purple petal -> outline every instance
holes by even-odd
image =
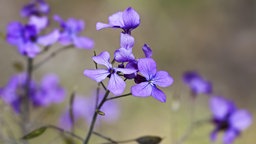
[[[39,39],[37,41],[38,43],[44,46],[49,46],[57,42],[60,36],[60,34],[59,30],[55,30],[53,31],[49,34],[44,36],[39,37]]]
[[[166,102],[166,95],[163,93],[165,92],[163,92],[159,89],[157,87],[153,86],[152,89],[152,95],[153,97],[161,102]]]
[[[210,136],[210,140],[214,142],[217,138],[217,135],[219,130],[220,129],[216,128],[211,132]]]
[[[36,95],[33,97],[32,98],[33,101],[35,106],[48,106],[53,103],[59,103],[63,101],[65,97],[65,89],[60,86],[59,79],[57,75],[53,74],[49,74],[44,76],[41,82],[41,84],[38,90],[37,91]]]
[[[203,93],[208,94],[212,92],[212,86],[210,82],[206,81],[197,73],[193,71],[190,71],[186,72],[183,76],[183,80],[191,89],[194,94],[198,94]]]
[[[38,31],[39,31],[47,27],[48,23],[48,18],[46,16],[42,17],[35,16],[31,16],[29,19],[29,23],[30,25],[34,25]]]
[[[109,24],[115,27],[119,27],[119,28],[124,26],[123,16],[123,12],[118,12],[116,13],[112,14],[114,15],[109,16]]]
[[[128,68],[115,68],[115,70],[123,73],[124,74],[131,74],[136,72],[137,70],[136,69]]]
[[[40,47],[33,43],[29,43],[31,42],[27,43],[19,47],[20,52],[25,55],[31,58],[33,58],[41,51]]]
[[[10,44],[15,45],[16,45],[16,46],[21,44],[22,43],[23,43],[22,37],[23,25],[19,22],[13,22],[9,24],[8,23],[7,32],[7,40]]]
[[[110,58],[110,54],[106,51],[102,52],[98,55],[93,57],[92,59],[98,64],[104,65],[108,68],[112,68],[112,66],[109,62]]]
[[[69,34],[64,32],[65,33],[60,33],[59,39],[59,43],[65,46],[70,45],[74,42],[73,41],[72,36],[71,38]]]
[[[77,37],[73,39],[74,41],[74,45],[78,48],[88,49],[92,49],[94,46],[94,41],[92,39],[85,37]]]
[[[61,24],[65,22],[64,21],[59,15],[54,15],[53,18],[55,21]]]
[[[226,144],[232,144],[235,139],[238,135],[238,134],[235,130],[231,129],[230,129],[226,131],[223,136],[223,143]]]
[[[84,70],[84,75],[96,81],[96,82],[100,82],[104,80],[110,73],[109,74],[108,70],[102,69],[98,69],[96,70]]]
[[[229,122],[230,121],[232,127],[237,130],[242,131],[249,127],[252,123],[252,117],[250,113],[248,111],[244,110],[239,110],[235,112],[231,115]]]
[[[114,54],[115,58],[116,61],[119,62],[128,62],[134,60],[135,58],[132,52],[132,49],[121,48],[117,50],[116,50]]]
[[[138,25],[139,27],[140,22],[140,18],[139,14],[132,8],[130,7],[128,8],[124,11],[122,17],[123,17],[124,27],[122,28],[129,29],[133,29],[137,27]]]
[[[214,118],[219,119],[217,120],[222,120],[226,118],[226,116],[230,113],[235,109],[232,103],[221,97],[215,96],[214,96],[210,98],[210,108],[213,114]]]
[[[46,14],[49,13],[50,9],[50,6],[43,0],[37,0],[39,4],[39,9],[41,12]]]
[[[131,91],[133,96],[144,97],[150,96],[152,93],[152,86],[147,82],[144,82],[137,84],[131,87]]]
[[[155,82],[153,83],[162,87],[166,87],[170,86],[173,82],[174,81],[172,77],[165,71],[158,71],[155,76],[153,80]]]
[[[96,25],[96,30],[100,30],[104,28],[110,28],[114,26],[111,25],[99,22],[97,22]]]
[[[121,48],[132,49],[132,48],[134,45],[134,39],[131,35],[127,34],[125,34],[121,33],[120,44]]]
[[[111,91],[114,95],[118,95],[122,94],[124,90],[126,85],[123,79],[120,77],[115,73],[111,75],[108,85],[107,89]]]
[[[75,19],[73,18],[69,18],[65,23],[65,27],[63,27],[64,29],[65,30],[72,34],[77,34],[83,30],[84,30],[84,21]]]
[[[62,128],[66,130],[71,130],[71,128],[72,128],[74,124],[72,124],[70,117],[69,111],[67,111],[61,115],[59,122],[59,124],[61,127]]]
[[[152,51],[150,47],[146,44],[145,43],[142,49],[144,53],[146,58],[151,58],[152,56]]]
[[[138,69],[141,74],[148,80],[151,80],[155,75],[157,70],[156,63],[153,59],[149,58],[141,58],[143,59],[139,59],[138,62]]]

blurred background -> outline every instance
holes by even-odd
[[[254,114],[256,113],[256,24],[256,0],[251,0],[182,0],[118,0],[47,0],[51,6],[51,15],[58,14],[65,19],[72,17],[85,20],[86,30],[81,34],[95,39],[95,51],[99,53],[104,50],[108,50],[112,54],[119,46],[120,29],[108,29],[96,31],[95,26],[96,22],[108,22],[108,16],[118,11],[122,11],[129,6],[133,7],[141,16],[141,25],[131,33],[135,38],[134,52],[137,57],[143,55],[141,48],[145,42],[153,49],[153,57],[158,64],[158,69],[168,71],[174,78],[175,82],[171,87],[163,89],[167,95],[167,103],[163,104],[152,98],[144,98],[129,97],[116,100],[120,107],[120,115],[118,120],[112,123],[104,123],[96,128],[98,132],[117,140],[130,139],[145,135],[157,135],[163,137],[163,144],[172,144],[185,133],[191,121],[191,107],[195,108],[194,119],[205,119],[211,116],[208,106],[208,97],[204,95],[197,97],[196,101],[192,102],[188,88],[182,82],[182,74],[188,70],[194,70],[200,73],[206,79],[212,81],[214,94],[231,99],[241,108],[247,109]],[[58,119],[68,103],[70,94],[75,87],[77,93],[88,97],[96,87],[96,83],[83,75],[83,69],[94,68],[91,58],[93,51],[70,49],[60,54],[36,71],[33,76],[38,82],[45,73],[57,73],[60,77],[62,85],[67,89],[67,96],[64,103],[45,109],[39,109],[32,115],[38,125],[49,124],[58,124]],[[13,63],[20,61],[25,65],[25,59],[17,53],[16,48],[11,46],[4,40],[0,40],[0,87],[5,85],[11,75],[17,73],[13,67]],[[0,32],[5,33],[7,24],[12,21],[24,21],[19,14],[20,9],[29,0],[0,0]],[[209,135],[213,127],[209,125],[204,125],[192,132],[185,144],[210,143]],[[31,143],[42,144],[63,143],[59,134],[50,130],[40,137],[30,141]],[[250,144],[255,139],[256,125],[254,124],[235,141],[235,144]],[[15,130],[11,122],[15,118],[6,104],[1,101],[1,118],[10,119],[9,124]],[[82,136],[86,135],[88,126],[83,121],[79,121],[76,126],[76,132]],[[100,143],[105,141],[93,135],[93,143]],[[18,139],[20,135],[14,133],[14,137]],[[178,110],[172,107],[179,104]],[[216,143],[221,143],[221,137]]]

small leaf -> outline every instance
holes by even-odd
[[[105,116],[105,113],[103,111],[97,110],[96,109],[97,114],[102,115],[100,116]]]
[[[138,144],[159,144],[161,142],[162,138],[157,136],[143,136],[141,137],[136,139],[136,142],[138,142]]]
[[[26,140],[34,138],[39,136],[44,133],[47,128],[48,127],[44,126],[40,128],[39,128],[35,130],[34,130],[21,138],[22,139]]]
[[[24,71],[24,65],[20,62],[17,61],[13,63],[13,65],[14,69],[18,72],[20,72]]]

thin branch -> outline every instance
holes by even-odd
[[[125,97],[132,95],[132,93],[128,93],[123,95],[111,97],[106,99],[106,101],[107,101],[120,98]]]
[[[103,82],[100,82],[100,83],[104,89],[106,92],[107,90],[107,89]]]
[[[97,119],[98,114],[98,110],[100,110],[103,105],[106,101],[108,96],[110,93],[110,92],[111,91],[107,90],[101,102],[95,110],[94,113],[90,126],[90,127],[85,140],[83,144],[88,144],[89,141],[95,125],[95,123]]]
[[[75,122],[74,117],[74,113],[73,109],[74,105],[73,107],[74,103],[75,95],[75,92],[72,92],[71,95],[69,103],[69,116],[71,123],[72,127],[71,128],[71,132],[74,132],[74,120]]]
[[[117,142],[112,139],[101,134],[94,131],[93,130],[93,134],[106,140],[114,144],[119,144]]]
[[[67,131],[63,129],[53,125],[48,125],[45,127],[49,128],[59,131],[61,133],[63,133],[71,136],[83,142],[84,139],[81,137],[73,133],[74,132]]]
[[[191,123],[190,127],[188,128],[184,135],[182,135],[182,137],[174,144],[181,144],[185,142],[192,133],[194,129],[202,125],[203,124],[204,124],[210,121],[210,119],[202,119],[204,120],[193,121],[195,122]]]
[[[59,48],[53,52],[48,56],[41,61],[34,65],[34,70],[38,69],[40,67],[48,61],[53,58],[58,54],[64,51],[73,47],[73,45],[69,45],[61,48]]]

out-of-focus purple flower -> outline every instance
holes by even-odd
[[[24,17],[37,16],[41,16],[49,13],[50,9],[49,5],[43,0],[32,0],[32,1],[23,7],[20,13],[22,14],[20,15]]]
[[[50,105],[54,103],[59,103],[63,101],[65,97],[65,90],[64,88],[60,86],[59,80],[57,75],[51,74],[47,74],[49,75],[45,75],[42,80],[41,83],[38,88],[36,93],[32,98],[33,104],[36,106],[43,106],[45,107]]]
[[[145,76],[145,81],[142,82],[131,87],[131,89],[132,95],[142,97],[154,96],[153,97],[161,102],[166,102],[166,96],[161,90],[157,88],[157,85],[161,87],[166,87],[170,86],[173,82],[173,78],[165,71],[157,71],[157,68],[156,63],[153,59],[149,58],[143,58],[138,60],[138,69],[140,73],[144,78]]]
[[[124,33],[130,34],[132,30],[139,26],[140,22],[140,17],[139,15],[133,8],[129,7],[127,9],[122,12],[118,12],[113,14],[114,15],[109,16],[109,23],[107,24],[99,22],[96,25],[96,29],[99,30],[105,28],[119,28],[123,29]]]
[[[88,124],[90,124],[95,108],[95,102],[96,104],[95,97],[96,96],[91,97],[87,97],[76,95],[73,104],[73,109],[72,107],[74,119],[74,123],[80,119],[83,119]],[[105,116],[103,116],[99,117],[99,120],[102,121],[109,123],[113,123],[118,119],[119,115],[119,106],[113,101],[108,101],[102,106],[101,111],[105,113]],[[64,129],[70,130],[73,126],[72,122],[71,121],[69,109],[67,109],[62,115],[60,119],[60,123],[61,127],[66,128]],[[103,98],[103,93],[100,93],[99,98],[98,105],[100,102]]]
[[[38,33],[35,26],[31,25],[24,25],[18,22],[13,22],[9,24],[7,28],[7,41],[11,44],[18,47],[19,53],[23,55],[27,56],[31,58],[35,57],[40,51],[40,47],[36,44],[37,40],[37,37]]]
[[[84,23],[82,20],[78,20],[71,18],[66,21],[65,21],[62,19],[57,15],[55,15],[54,18],[56,21],[60,23],[60,28],[61,26],[59,41],[62,45],[67,45],[74,44],[77,48],[88,49],[92,49],[94,46],[94,41],[88,37],[78,36],[84,29]]]
[[[144,53],[146,58],[151,58],[152,56],[152,51],[150,47],[146,44],[145,43],[142,49]]]
[[[190,88],[193,95],[195,96],[199,94],[210,94],[212,91],[212,86],[210,82],[205,80],[197,73],[192,71],[187,71],[189,72],[184,73],[183,78],[184,83],[188,85]]]
[[[104,80],[106,77],[110,77],[110,79],[108,83],[107,89],[113,93],[114,95],[118,95],[122,93],[123,93],[124,90],[126,85],[124,81],[124,80],[117,74],[121,72],[124,74],[130,74],[136,72],[136,70],[135,69],[121,68],[114,68],[110,62],[109,63],[110,57],[109,52],[105,51],[96,56],[94,56],[93,59],[97,64],[103,65],[107,67],[107,69],[86,70],[84,71],[84,75],[96,81],[96,82],[100,82]]]
[[[25,92],[26,74],[22,73],[23,74],[18,74],[11,77],[11,78],[5,87],[1,88],[0,95],[4,102],[12,106],[13,110],[17,113],[19,113],[21,109],[20,108],[21,98],[25,96],[26,93]],[[30,84],[30,94],[28,95],[33,96],[35,93],[36,89],[36,85],[34,81],[31,81]]]
[[[115,60],[118,62],[126,62],[133,61],[135,58],[132,52],[132,50],[134,43],[134,39],[131,35],[127,34],[125,34],[121,33],[120,40],[120,48],[117,50],[115,52],[114,57],[115,55]]]
[[[217,136],[218,132],[223,131],[224,131],[223,139],[223,143],[226,144],[232,144],[236,137],[238,137],[241,133],[243,131],[249,127],[251,125],[252,121],[252,117],[250,113],[246,110],[237,109],[233,102],[230,101],[218,96],[212,96],[210,100],[210,108],[213,114],[213,119],[212,119],[214,126],[215,124],[215,128],[212,132],[210,137],[212,141],[215,141]]]

